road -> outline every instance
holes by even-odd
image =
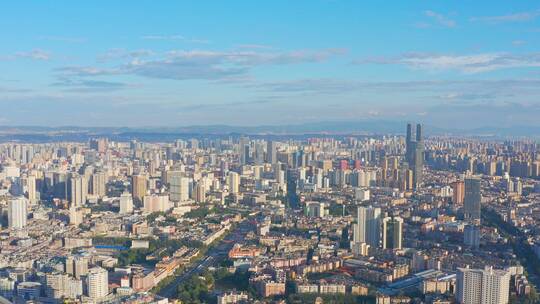
[[[534,252],[527,240],[527,235],[514,226],[504,221],[496,211],[483,208],[482,211],[482,216],[484,223],[494,225],[504,235],[509,236],[509,242],[512,246],[514,252],[527,272],[527,278],[531,284],[535,286],[536,290],[540,290],[540,261]]]
[[[159,296],[170,298],[175,298],[177,293],[178,286],[194,275],[200,274],[210,267],[218,265],[226,258],[229,251],[235,243],[243,241],[248,232],[255,230],[255,225],[252,225],[247,219],[237,224],[234,230],[227,234],[227,236],[217,244],[209,249],[206,253],[204,257],[192,263],[188,269],[178,276],[169,284],[161,289],[158,293]]]

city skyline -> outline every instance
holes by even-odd
[[[7,303],[177,303],[269,303],[436,303],[485,304],[538,303],[540,280],[540,237],[537,232],[540,221],[540,145],[532,140],[439,136],[424,136],[430,128],[413,122],[401,125],[405,135],[346,135],[312,134],[305,136],[195,135],[162,140],[94,136],[89,139],[41,141],[29,136],[24,142],[0,139],[0,228],[2,247],[0,254],[0,300]],[[62,136],[60,132],[44,131],[53,137]]]
[[[356,1],[352,0],[192,1],[38,1],[5,1],[0,12],[0,299],[0,303],[146,304],[297,304],[413,304],[489,304],[540,303],[540,3],[529,0],[512,3],[505,1]]]
[[[446,2],[428,3],[418,1],[394,4],[386,9],[376,2],[358,3],[350,1],[275,1],[264,3],[238,2],[159,3],[141,2],[135,3],[98,1],[90,3],[49,2],[7,3],[0,14],[3,41],[0,45],[0,103],[5,108],[0,117],[0,125],[151,127],[206,125],[248,126],[379,120],[386,121],[415,121],[441,128],[469,129],[489,126],[508,127],[540,125],[536,118],[540,112],[538,67],[540,63],[538,50],[539,8],[535,2],[525,1],[514,4],[477,2],[473,5]]]

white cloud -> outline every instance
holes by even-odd
[[[372,58],[365,60],[355,61],[355,63],[362,64],[370,63],[375,64],[394,64],[407,66],[414,69],[430,70],[434,71],[449,70],[457,70],[466,73],[476,73],[485,72],[503,69],[516,68],[540,67],[540,53],[533,53],[516,55],[505,53],[486,53],[467,55],[432,54],[422,53],[411,53],[402,55],[395,57],[384,57]]]
[[[402,99],[433,101],[437,100],[446,103],[470,102],[482,100],[486,101],[502,99],[511,100],[533,100],[540,96],[540,79],[511,79],[489,80],[447,80],[391,81],[385,82],[332,79],[300,79],[290,81],[270,82],[246,85],[247,88],[252,88],[267,93],[276,94],[280,96],[310,97],[325,97],[333,95],[345,98],[359,96],[371,96],[384,97],[393,96],[391,100]]]
[[[236,48],[243,49],[264,49],[268,50],[269,49],[273,49],[273,47],[269,45],[261,44],[241,44],[236,46],[238,47]]]
[[[185,38],[184,36],[180,35],[144,35],[146,36],[142,36],[141,39],[146,40],[184,40]]]
[[[283,65],[321,62],[335,56],[343,54],[347,50],[339,49],[328,49],[324,50],[300,50],[285,52],[228,51],[190,50],[191,51],[179,50],[171,51],[148,60],[137,57],[126,63],[112,68],[88,67],[66,67],[58,69],[63,75],[83,77],[90,76],[125,74],[132,74],[145,77],[154,78],[183,80],[192,79],[220,80],[245,76],[253,67],[264,65]]]
[[[57,36],[41,36],[37,39],[41,40],[52,41],[60,42],[75,43],[82,43],[87,41],[87,39],[86,38],[78,37]]]
[[[128,50],[121,48],[115,48],[109,50],[105,53],[98,56],[98,61],[107,61],[117,59],[129,59],[146,57],[154,55],[154,51],[143,49],[132,50]]]
[[[453,20],[442,14],[429,10],[428,10],[424,12],[425,15],[430,18],[437,22],[440,25],[446,27],[455,27],[457,23]]]
[[[208,44],[211,42],[208,40],[204,39],[192,38],[188,38],[182,35],[174,34],[176,35],[147,35],[140,37],[141,39],[146,40],[152,40],[173,41],[184,41],[194,43],[204,44]]]
[[[117,68],[105,68],[85,66],[67,66],[69,67],[64,67],[57,69],[62,75],[69,76],[76,76],[80,77],[95,76],[110,75],[121,74],[121,71]]]
[[[19,52],[15,53],[15,57],[22,58],[27,58],[35,60],[49,60],[51,57],[50,53],[46,51],[39,49],[35,49],[27,52]]]
[[[523,12],[504,15],[494,16],[474,17],[469,20],[474,22],[478,21],[492,24],[512,22],[524,22],[533,20],[540,16],[540,10],[534,10],[536,11]]]

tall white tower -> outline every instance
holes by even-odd
[[[21,197],[10,200],[8,204],[8,222],[9,228],[21,229],[25,227],[27,222],[27,203],[28,205],[27,199],[23,198],[24,197]]]
[[[78,175],[79,174],[75,174],[70,177],[69,182],[69,197],[71,206],[76,207],[80,207],[86,203],[88,191],[88,182],[86,177]]]
[[[357,222],[356,228],[354,232],[355,233],[354,240],[361,243],[366,243],[374,248],[380,247],[381,233],[381,208],[367,207],[360,206],[358,207]]]

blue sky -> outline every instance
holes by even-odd
[[[302,0],[290,1],[15,1],[3,3],[0,12],[0,105],[0,125],[169,126],[218,124],[243,125],[278,124],[366,119],[389,120],[416,120],[442,127],[463,127],[527,125],[539,126],[540,102],[540,3],[533,1],[444,1],[372,1]]]

